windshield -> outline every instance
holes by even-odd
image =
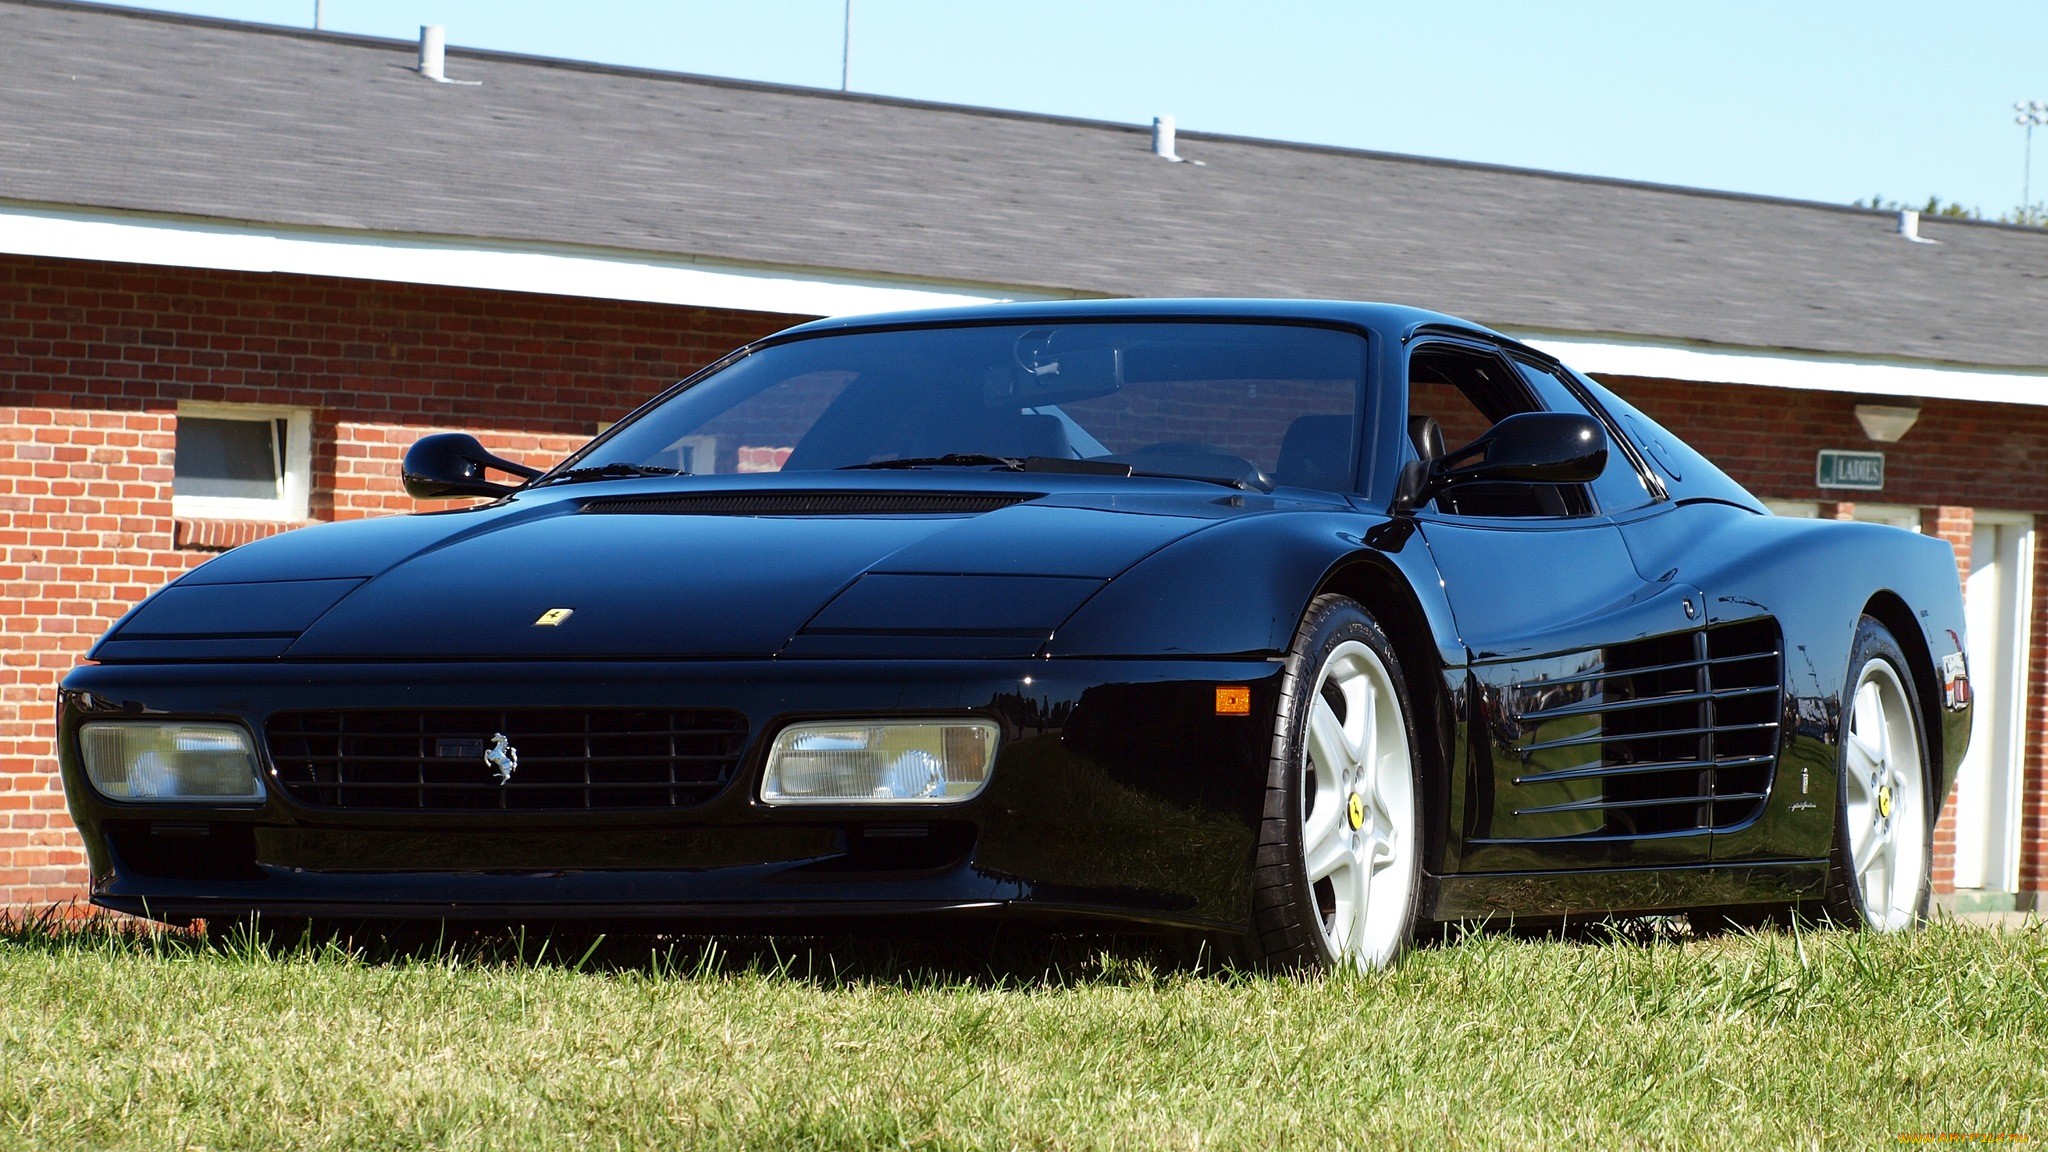
[[[1355,333],[1288,325],[1162,322],[950,327],[822,336],[770,346],[731,365],[642,414],[576,460],[577,471],[651,469],[717,474],[889,467],[1046,467],[1048,461],[1092,460],[1140,473],[1350,491],[1366,360],[1364,339]]]

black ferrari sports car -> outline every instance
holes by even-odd
[[[1910,927],[1925,914],[1933,823],[1968,739],[1970,707],[1957,567],[1948,544],[1884,526],[1782,519],[1637,409],[1547,355],[1471,323],[1399,306],[1287,301],[1119,301],[1001,306],[813,322],[745,347],[662,394],[544,475],[493,455],[466,434],[429,435],[407,455],[403,483],[417,498],[489,497],[479,506],[307,528],[229,551],[141,602],[61,685],[58,757],[100,906],[169,920],[234,917],[628,921],[670,930],[819,930],[853,922],[1005,917],[1211,934],[1259,961],[1316,966],[1385,964],[1428,921],[1808,905],[1882,931]]]

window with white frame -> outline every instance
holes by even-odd
[[[1905,529],[1915,533],[1922,532],[1921,510],[1917,507],[1885,504],[1868,504],[1859,502],[1854,505],[1853,517],[1856,521],[1884,524]]]
[[[1797,518],[1817,518],[1819,514],[1818,502],[1781,500],[1766,498],[1761,501],[1772,514],[1782,517]]]
[[[1917,533],[1922,532],[1920,508],[1914,506],[1858,503],[1853,505],[1853,519],[1860,522],[1887,524]],[[1782,500],[1766,498],[1761,502],[1776,516],[1797,518],[1818,518],[1820,506],[1818,502]]]
[[[178,407],[173,481],[174,513],[180,517],[274,520],[302,520],[308,517],[311,414],[307,410],[237,405],[186,403]]]

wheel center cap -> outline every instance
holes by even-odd
[[[1350,826],[1354,831],[1361,829],[1363,825],[1365,816],[1365,805],[1361,796],[1354,792],[1349,795],[1348,804],[1348,818]]]
[[[1878,811],[1881,817],[1888,819],[1892,813],[1893,803],[1892,790],[1887,786],[1879,789],[1877,800]]]

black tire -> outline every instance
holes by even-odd
[[[1244,942],[1246,951],[1260,966],[1309,971],[1331,971],[1351,961],[1334,947],[1324,928],[1324,909],[1309,878],[1303,850],[1305,774],[1308,763],[1308,728],[1314,693],[1334,652],[1351,640],[1366,646],[1385,669],[1398,704],[1400,727],[1405,736],[1408,847],[1406,892],[1398,894],[1398,929],[1389,963],[1412,943],[1419,904],[1422,847],[1421,782],[1416,771],[1416,728],[1409,688],[1396,652],[1378,623],[1356,602],[1340,595],[1323,595],[1312,603],[1297,631],[1286,662],[1276,716],[1254,876],[1252,931]]]
[[[1851,801],[1852,725],[1857,693],[1867,671],[1882,675],[1874,663],[1888,670],[1901,695],[1911,732],[1911,746],[1917,770],[1911,788],[1917,795],[1900,795],[1894,803],[1912,801],[1918,804],[1918,843],[1917,890],[1910,900],[1910,915],[1904,924],[1890,927],[1913,927],[1925,920],[1931,891],[1931,868],[1935,805],[1930,782],[1938,773],[1928,770],[1931,763],[1924,706],[1911,673],[1911,666],[1896,638],[1883,623],[1869,616],[1862,616],[1852,646],[1842,701],[1838,734],[1837,793],[1834,829],[1823,910],[1837,924],[1867,928],[1887,927],[1869,909],[1853,863]]]

